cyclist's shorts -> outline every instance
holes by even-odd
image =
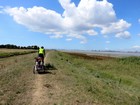
[[[44,58],[44,55],[43,54],[39,54],[38,56]]]

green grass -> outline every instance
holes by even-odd
[[[33,75],[32,70],[34,63],[34,57],[37,56],[37,53],[23,55],[0,59],[0,105],[29,105],[32,100],[32,93],[35,87],[34,86],[35,79],[37,75],[43,76],[43,84],[49,84],[52,88],[46,88],[47,92],[45,93],[49,100],[52,104],[61,105],[95,105],[140,105],[140,65],[140,57],[114,58],[107,58],[95,56],[93,57],[87,57],[79,55],[73,55],[66,53],[55,51],[50,51],[46,59],[48,63],[44,66],[48,69],[48,73],[44,74],[39,74]]]
[[[24,55],[16,56],[13,57],[0,59],[0,105],[27,105],[29,104],[31,99],[28,94],[28,93],[33,90],[31,88],[33,78],[34,79],[33,75],[32,70],[34,63],[34,58],[37,54],[33,53],[35,54],[28,54]]]
[[[108,59],[102,59],[104,60],[93,58],[95,59],[86,59],[85,57],[81,57],[68,54],[67,53],[57,52],[53,51],[49,56],[48,61],[52,63],[60,72],[66,76],[62,79],[62,83],[71,90],[71,93],[70,93],[61,100],[66,101],[68,101],[76,98],[77,99],[79,103],[89,104],[98,103],[96,104],[107,105],[139,105],[140,103],[140,70],[140,58],[138,57],[132,57]],[[64,99],[67,97],[68,100]]]
[[[35,53],[37,51],[33,50],[26,50],[12,49],[0,49],[0,58],[11,57],[11,56],[22,55],[31,53]]]

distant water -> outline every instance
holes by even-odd
[[[111,52],[97,51],[90,51],[76,50],[72,50],[70,51],[65,51],[68,52],[72,52],[83,53],[89,55],[102,55],[105,56],[103,55],[107,56],[118,57],[125,57],[134,56],[138,56],[139,57],[140,56],[140,52]]]
[[[112,56],[121,57],[134,56],[140,56],[140,53],[130,52],[91,52],[88,54],[94,54],[105,55]]]

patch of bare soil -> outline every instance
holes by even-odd
[[[31,105],[54,105],[57,100],[58,102],[59,96],[57,96],[61,94],[60,91],[60,87],[62,86],[58,86],[61,84],[57,83],[56,78],[56,74],[54,70],[51,71],[46,71],[45,73],[35,74],[34,87],[33,85],[32,98]],[[47,62],[47,55],[45,58],[45,65]]]
[[[89,55],[80,53],[67,53],[76,57],[77,57],[85,59],[94,60],[103,60],[112,59],[116,59],[114,57],[106,56],[93,55]]]
[[[95,102],[89,101],[85,102],[85,99],[82,98],[87,96],[86,95],[82,93],[80,92],[82,91],[76,91],[79,89],[73,89],[74,81],[75,80],[71,80],[71,78],[68,74],[66,75],[63,70],[59,69],[60,70],[53,70],[49,69],[46,73],[42,74],[44,73],[39,74],[35,74],[35,78],[32,93],[32,100],[30,104],[31,105],[97,105],[93,103]],[[47,55],[45,58],[45,64],[47,64]]]
[[[44,79],[43,75],[36,75],[35,83],[34,84],[34,88],[33,92],[31,105],[43,105],[45,100],[46,101],[47,101],[45,95],[45,91],[46,91],[43,85],[43,77]]]

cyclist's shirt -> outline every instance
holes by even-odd
[[[39,54],[43,54],[44,56],[44,49],[42,48],[39,49]]]

